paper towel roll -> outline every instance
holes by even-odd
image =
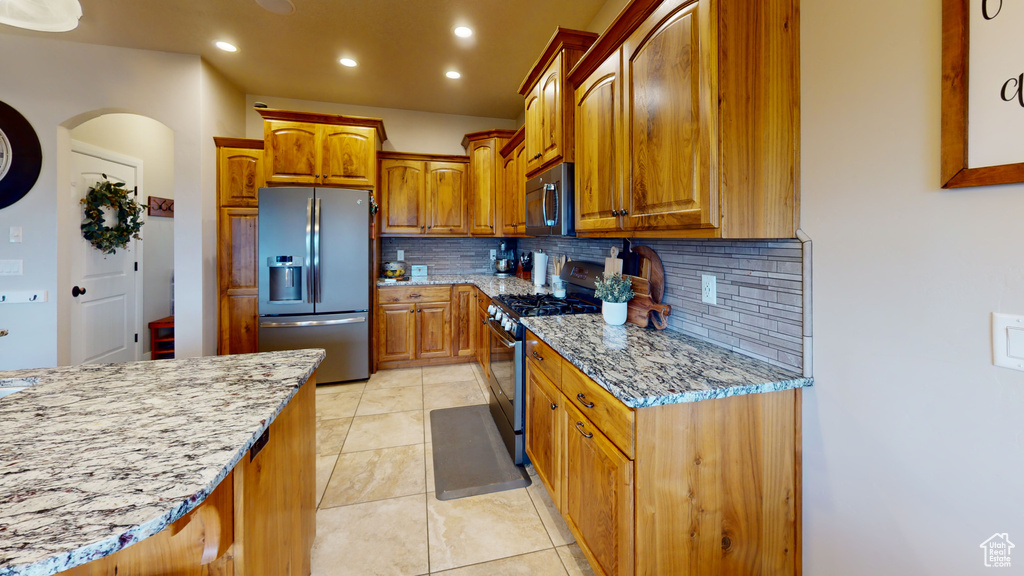
[[[544,286],[546,282],[548,256],[542,252],[534,252],[533,279],[535,286]]]

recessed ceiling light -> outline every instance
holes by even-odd
[[[460,73],[456,71],[447,71],[445,75],[449,78],[452,79],[457,79],[461,77]]]
[[[218,41],[214,44],[220,49],[227,52],[237,52],[238,48],[232,44],[224,41]]]
[[[294,4],[289,0],[256,0],[257,4],[258,4],[267,10],[276,14],[285,15],[292,14],[295,10]]]
[[[0,4],[0,24],[31,30],[45,32],[66,32],[77,28],[79,21],[82,16],[82,9],[78,0],[55,0],[47,2],[41,2],[37,0],[2,0]]]
[[[464,26],[461,26],[454,29],[454,34],[459,37],[463,38],[467,38],[473,35],[473,31],[469,28]]]
[[[357,62],[355,60],[348,58],[343,58],[338,62],[344,66],[349,67],[353,67],[357,66]]]

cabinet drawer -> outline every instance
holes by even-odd
[[[390,287],[378,289],[378,303],[382,304],[399,303],[444,302],[450,301],[451,297],[451,286],[445,285],[443,286],[426,286]]]
[[[526,331],[526,358],[529,360],[557,387],[561,386],[561,370],[562,358],[552,348],[540,340],[533,332]]]
[[[565,362],[562,371],[562,392],[572,403],[582,413],[610,440],[631,459],[635,459],[634,441],[635,419],[635,411],[625,405],[606,390],[601,387],[570,363]]]

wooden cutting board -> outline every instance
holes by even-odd
[[[644,246],[634,246],[631,251],[640,257],[639,276],[627,276],[632,279],[635,296],[629,303],[627,309],[627,321],[642,327],[652,325],[658,329],[665,329],[668,325],[667,318],[671,312],[671,306],[660,303],[664,293],[664,269],[661,259],[652,248]]]

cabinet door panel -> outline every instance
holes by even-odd
[[[254,149],[222,148],[220,163],[219,201],[221,206],[254,207],[258,206],[258,189],[264,185],[265,177],[263,165],[263,151]]]
[[[526,215],[526,199],[525,195],[526,189],[527,159],[525,142],[518,146],[515,152],[516,159],[517,185],[517,191],[516,196],[518,200],[518,204],[516,210],[516,227],[517,235],[525,235]]]
[[[565,413],[561,406],[564,398],[534,365],[533,361],[527,360],[526,417],[525,429],[530,431],[526,436],[526,451],[537,473],[547,488],[556,506],[561,509],[561,486],[563,473],[562,466],[562,455]]]
[[[371,128],[324,125],[322,129],[321,183],[329,185],[347,186],[361,188],[372,188],[375,184],[376,176],[375,131]]]
[[[220,310],[220,329],[219,354],[242,354],[258,352],[258,295],[226,295],[221,297]]]
[[[596,563],[601,571],[610,576],[633,575],[633,507],[634,503],[633,464],[578,411],[572,405],[565,405],[567,416],[565,437],[566,467],[563,514],[580,537],[580,544],[592,563]]]
[[[447,358],[452,356],[451,322],[452,318],[450,301],[442,303],[426,303],[417,305],[417,331],[418,335],[417,358]]]
[[[381,211],[382,233],[409,234],[426,233],[426,219],[425,164],[420,161],[394,160],[382,160],[381,165]]]
[[[494,140],[473,143],[470,154],[471,170],[472,224],[470,231],[472,235],[495,235],[495,175],[496,157]]]
[[[258,281],[257,263],[258,213],[257,208],[221,208],[219,216],[218,269],[219,315],[219,354],[249,353],[257,351]]]
[[[540,163],[545,163],[561,156],[562,130],[561,75],[561,67],[562,55],[558,54],[546,70],[540,83],[541,89],[541,121],[542,125],[541,138]]]
[[[500,235],[505,236],[512,236],[516,234],[516,216],[518,208],[518,200],[517,195],[518,189],[516,177],[517,167],[515,152],[502,159],[502,168],[500,172],[501,182],[501,191],[499,195],[501,202],[501,224]]]
[[[582,84],[577,88],[575,117],[576,129],[575,183],[576,227],[578,231],[616,231],[620,228],[617,212],[621,205],[621,167],[622,159],[619,141],[621,130],[619,126],[621,97],[620,51],[610,57]]]
[[[265,134],[264,164],[267,183],[309,184],[310,186],[318,182],[317,135],[318,125],[310,123],[271,120],[264,122]]]
[[[542,165],[542,133],[543,129],[541,95],[539,82],[527,97],[525,101],[525,123],[526,131],[525,136],[526,170],[528,174]]]
[[[415,331],[416,321],[415,304],[387,304],[378,306],[378,362],[412,360],[415,356]]]
[[[711,227],[717,225],[717,196],[711,182],[710,154],[714,125],[707,116],[706,103],[702,104],[703,76],[699,37],[701,27],[698,16],[703,3],[695,2],[675,9],[660,19],[654,19],[633,33],[624,45],[628,95],[625,101],[630,184],[627,188],[627,228],[635,229]]]
[[[475,295],[475,287],[462,285],[452,287],[453,321],[453,356],[466,357],[475,355],[478,327],[476,319],[478,312]]]
[[[469,231],[468,210],[466,199],[466,165],[461,163],[447,162],[428,162],[427,167],[427,205],[429,213],[427,220],[427,233],[449,234],[464,234]]]

